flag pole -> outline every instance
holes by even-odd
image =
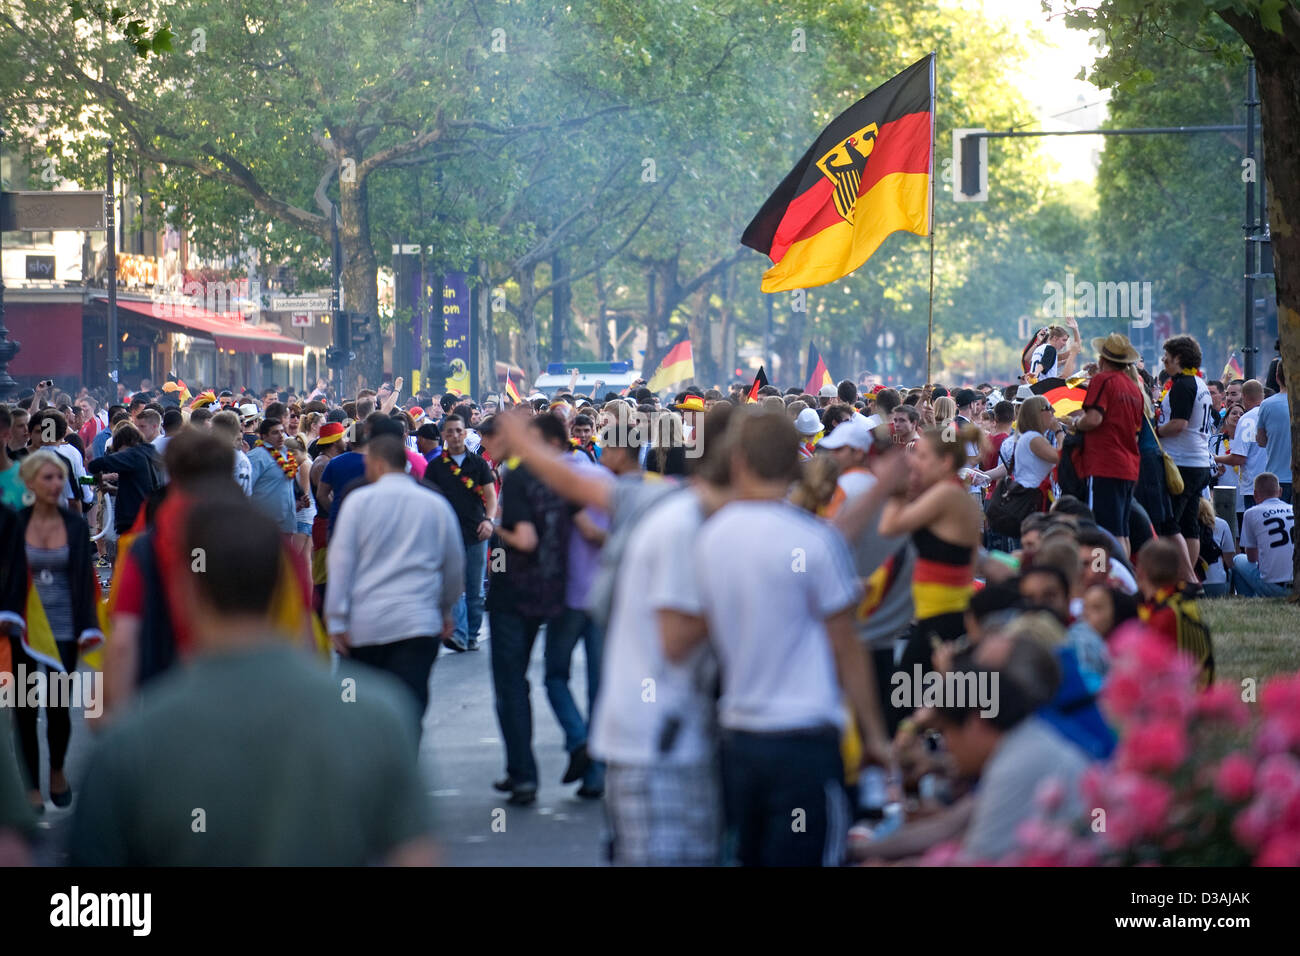
[[[927,344],[925,384],[932,385],[931,372],[931,362],[933,338],[933,325],[935,270],[935,223],[934,219],[935,201],[934,159],[935,155],[936,99],[936,70],[937,50],[930,53],[930,85],[931,145],[929,169],[930,186],[929,205],[929,290]]]

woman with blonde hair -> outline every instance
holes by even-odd
[[[654,420],[652,434],[651,447],[646,460],[645,470],[667,476],[682,476],[686,474],[686,464],[684,426],[681,416],[675,412],[660,412]]]
[[[933,401],[933,413],[936,425],[941,426],[948,424],[957,417],[957,406],[955,400],[949,396],[943,396]]]
[[[14,665],[34,675],[42,664],[47,671],[71,674],[76,670],[79,652],[92,649],[104,641],[98,622],[98,589],[89,529],[84,517],[65,508],[64,490],[69,469],[61,456],[44,449],[33,451],[19,466],[29,505],[17,514],[17,532],[23,545],[11,555],[6,581],[0,583],[7,593],[0,606],[27,608],[26,620],[9,613],[0,614],[0,623],[7,625]],[[72,792],[63,768],[71,732],[69,701],[47,699],[45,706],[49,760],[49,799],[59,808],[71,804]],[[36,812],[43,812],[37,706],[15,707],[21,756],[27,771],[29,801]]]

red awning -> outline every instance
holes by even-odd
[[[240,314],[222,315],[197,307],[169,302],[151,302],[125,301],[118,299],[118,307],[161,323],[209,334],[218,348],[256,354],[284,353],[302,355],[305,347],[303,342],[282,335],[271,330],[243,323]]]

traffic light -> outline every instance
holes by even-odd
[[[327,367],[337,369],[346,367],[351,361],[355,360],[355,353],[349,350],[333,346],[326,348],[326,363]]]
[[[982,128],[953,129],[952,186],[953,200],[959,202],[986,201],[988,197],[988,180],[987,139],[972,137],[968,134],[987,132]]]
[[[348,325],[350,333],[350,344],[352,348],[365,344],[370,340],[373,330],[371,316],[357,313],[348,313]]]

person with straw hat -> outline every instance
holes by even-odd
[[[1141,391],[1125,372],[1125,368],[1137,362],[1139,354],[1126,336],[1119,332],[1093,339],[1092,344],[1098,355],[1099,373],[1090,380],[1080,416],[1075,427],[1086,436],[1082,450],[1076,453],[1075,464],[1079,474],[1088,483],[1089,501],[1098,525],[1118,539],[1127,554],[1129,550],[1129,518],[1140,465],[1138,434],[1143,425],[1144,405]]]

